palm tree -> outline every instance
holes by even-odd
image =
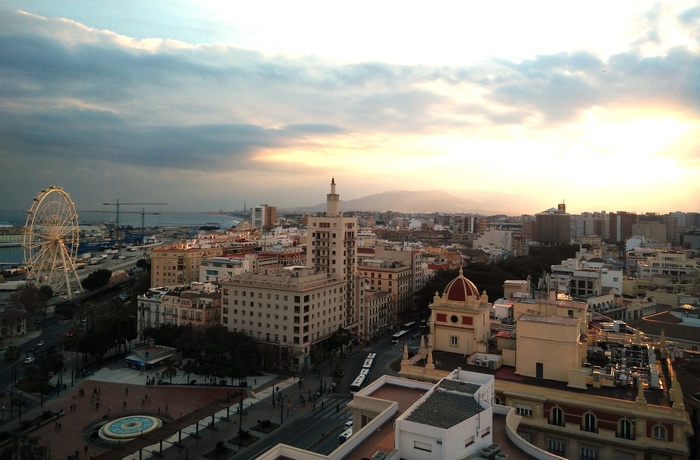
[[[11,345],[7,347],[5,354],[5,358],[8,362],[13,363],[17,362],[20,359],[21,355],[21,350],[19,346],[13,345]]]
[[[168,378],[170,383],[172,383],[172,378],[177,375],[178,370],[181,364],[180,362],[176,361],[168,361],[166,364],[166,368],[162,373],[162,377],[164,378]]]

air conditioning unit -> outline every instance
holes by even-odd
[[[474,361],[474,365],[479,367],[482,366],[482,360],[478,359],[475,359]]]
[[[489,360],[488,363],[488,368],[492,370],[495,370],[496,368],[497,361],[493,360]]]

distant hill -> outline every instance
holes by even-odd
[[[340,206],[341,212],[366,211],[375,211],[380,212],[391,211],[403,213],[430,213],[434,212],[455,213],[478,213],[484,215],[490,215],[509,212],[507,204],[512,198],[504,194],[496,194],[489,192],[488,197],[469,196],[461,198],[442,191],[388,191],[346,201],[341,200]],[[326,202],[311,206],[291,208],[286,210],[298,212],[322,212],[326,210]]]

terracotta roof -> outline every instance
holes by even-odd
[[[465,277],[464,276],[461,268],[460,267],[459,275],[448,284],[443,293],[447,295],[447,300],[452,301],[457,301],[462,302],[466,301],[468,297],[474,297],[478,298],[480,295],[478,290],[474,283]]]

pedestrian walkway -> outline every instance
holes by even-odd
[[[296,403],[298,409],[285,414],[285,421],[298,418],[314,408],[308,395],[316,389],[306,390],[297,378],[280,378],[273,373],[247,377],[248,387],[185,385],[192,379],[204,381],[202,376],[186,375],[181,371],[165,384],[148,386],[146,382],[161,376],[162,369],[148,372],[112,365],[96,372],[85,379],[76,379],[70,384],[64,373],[62,377],[65,387],[58,396],[54,396],[24,413],[21,420],[16,419],[0,425],[0,431],[10,431],[31,420],[38,421],[43,412],[50,411],[60,415],[53,421],[30,431],[29,436],[38,436],[43,444],[49,446],[52,458],[67,458],[75,454],[77,445],[80,458],[123,458],[144,459],[156,457],[152,452],[167,452],[166,458],[200,458],[213,449],[218,440],[233,448],[229,440],[235,437],[239,429],[249,430],[261,420],[279,421],[280,407],[272,405],[272,393],[296,398],[303,392],[306,404]],[[150,415],[162,415],[172,420],[173,428],[178,420],[190,424],[157,444],[146,445],[144,450],[129,457],[129,443],[114,449],[88,438],[85,433],[85,427],[100,420],[112,420],[122,414],[133,414],[139,412]],[[244,415],[235,412],[239,406],[241,392],[243,396]],[[53,384],[59,377],[54,375]]]

